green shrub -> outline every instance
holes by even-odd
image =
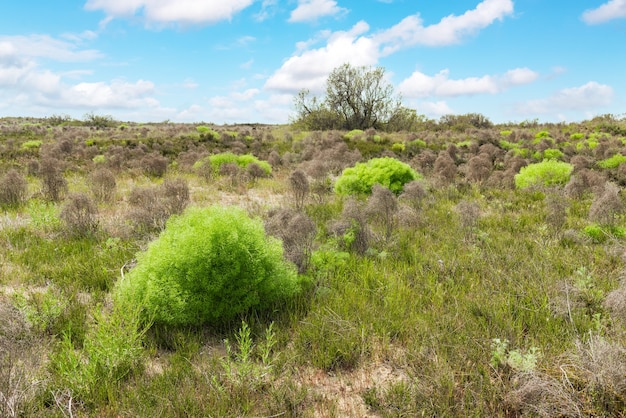
[[[626,237],[626,229],[617,226],[607,225],[601,225],[594,223],[583,228],[582,233],[586,236],[590,238],[594,243],[604,243],[607,239],[612,238],[620,239]]]
[[[200,160],[194,164],[193,168],[196,170],[201,170],[204,165],[209,164],[213,175],[216,176],[220,174],[220,170],[223,165],[230,164],[235,164],[241,168],[246,169],[251,164],[255,163],[260,167],[267,176],[271,175],[272,169],[271,165],[268,162],[260,160],[251,154],[241,155],[236,155],[227,151],[226,153],[215,154]]]
[[[539,163],[531,164],[520,169],[520,172],[515,177],[515,184],[518,189],[526,188],[531,186],[542,185],[557,185],[567,183],[573,170],[573,166],[568,163],[552,160],[545,160]]]
[[[563,153],[563,152],[558,149],[552,148],[548,149],[546,149],[543,154],[543,158],[545,159],[552,160],[557,160],[562,158],[564,154]]]
[[[230,320],[252,308],[265,309],[296,294],[300,288],[294,267],[283,260],[283,249],[279,240],[265,235],[263,224],[260,220],[251,219],[242,208],[213,206],[206,208],[192,208],[179,217],[172,218],[158,239],[151,244],[146,251],[138,255],[136,267],[118,283],[116,290],[116,300],[120,303],[143,307],[143,319],[169,325],[187,325],[218,324]]]
[[[355,166],[345,169],[342,174],[337,180],[335,186],[335,192],[342,195],[367,194],[371,194],[373,185],[378,184],[386,187],[396,194],[402,193],[404,184],[422,177],[408,165],[391,157],[384,157],[382,158],[374,158],[365,163],[357,163]]]
[[[602,160],[597,163],[598,166],[602,168],[608,169],[612,169],[616,168],[621,164],[625,162],[626,162],[626,156],[625,156],[621,154],[616,154],[611,157],[607,159]]]
[[[350,140],[360,137],[364,134],[364,131],[359,129],[355,129],[348,132],[344,135],[344,138]]]
[[[23,143],[22,142],[21,148],[25,150],[33,150],[38,149],[42,146],[42,141],[40,140],[31,140]]]

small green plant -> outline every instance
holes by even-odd
[[[31,199],[28,203],[26,210],[30,218],[30,224],[36,229],[40,229],[49,230],[58,228],[61,224],[59,214],[59,209],[55,204],[37,199]]]
[[[245,169],[251,164],[257,164],[265,174],[265,176],[271,176],[272,168],[268,162],[260,160],[251,154],[241,155],[236,155],[227,151],[226,153],[215,154],[197,161],[193,166],[194,170],[203,171],[207,164],[210,166],[212,175],[216,176],[220,175],[222,167],[228,164],[235,165],[240,168]]]
[[[580,140],[584,138],[586,136],[582,133],[574,133],[570,135],[570,139],[575,140]]]
[[[541,355],[540,350],[536,347],[532,347],[525,353],[519,350],[509,350],[509,341],[506,339],[502,340],[498,338],[492,339],[492,350],[491,365],[494,367],[507,366],[516,371],[523,372],[530,372],[535,370],[538,360]]]
[[[592,224],[585,226],[582,231],[583,234],[588,237],[595,243],[602,243],[606,241],[611,238],[623,239],[626,235],[626,229],[618,226],[608,225],[601,225],[596,223],[592,223]]]
[[[92,161],[96,164],[102,164],[106,162],[106,158],[104,155],[100,154],[93,157]]]
[[[561,159],[564,155],[563,152],[558,149],[552,148],[548,149],[546,149],[543,153],[543,157],[544,159],[553,160],[557,160]]]
[[[613,169],[619,167],[622,163],[626,162],[626,156],[625,156],[621,154],[616,154],[611,157],[600,161],[596,164],[600,167],[606,169]]]
[[[206,208],[191,208],[181,216],[170,219],[160,237],[137,257],[137,266],[118,282],[114,297],[119,303],[141,308],[144,320],[169,325],[195,325],[224,323],[253,308],[266,309],[297,294],[301,288],[294,266],[284,261],[282,245],[279,240],[266,236],[261,220],[250,218],[244,210],[234,207],[213,206]]]
[[[523,167],[515,177],[515,184],[518,189],[522,189],[534,186],[545,185],[543,186],[562,185],[568,182],[574,167],[568,163],[552,160],[544,160],[544,161]]]
[[[344,134],[344,138],[350,140],[363,136],[364,132],[363,130],[358,129],[354,129]]]
[[[371,159],[365,163],[357,163],[355,166],[345,169],[342,174],[337,180],[335,184],[335,192],[341,195],[371,194],[373,185],[379,184],[388,188],[397,195],[402,192],[404,184],[422,177],[407,164],[393,158],[387,157]]]
[[[42,144],[42,140],[32,140],[22,143],[21,148],[24,150],[35,150],[40,148]]]

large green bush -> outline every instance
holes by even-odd
[[[379,184],[398,194],[402,192],[404,184],[422,177],[408,165],[391,157],[384,157],[371,159],[365,163],[357,163],[355,166],[345,169],[342,174],[337,180],[335,184],[335,189],[336,193],[344,195],[365,194],[371,194],[372,188],[374,184]]]
[[[219,324],[232,319],[252,308],[265,309],[296,294],[300,287],[294,266],[284,261],[282,244],[279,240],[266,236],[262,221],[250,218],[242,208],[213,206],[206,208],[192,208],[179,217],[172,218],[157,240],[151,243],[146,251],[137,256],[137,265],[118,283],[116,294],[117,303],[143,307],[143,316],[145,320],[168,325],[186,325]]]
[[[544,160],[542,162],[528,165],[522,168],[519,173],[515,176],[515,184],[518,189],[521,189],[533,186],[544,185],[546,186],[564,184],[568,182],[573,169],[572,164],[554,160]]]

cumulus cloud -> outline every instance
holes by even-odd
[[[138,15],[142,15],[148,23],[165,24],[175,23],[184,25],[193,24],[206,24],[230,19],[239,12],[250,6],[255,0],[223,0],[217,1],[195,0],[87,0],[85,8],[92,11],[101,10],[105,12],[109,18],[127,18]]]
[[[265,88],[285,93],[293,93],[305,88],[315,92],[320,92],[324,87],[328,74],[335,68],[347,62],[357,66],[364,66],[373,65],[377,62],[378,54],[377,46],[372,39],[361,35],[369,30],[367,23],[360,21],[348,31],[335,32],[328,38],[326,46],[318,49],[306,50],[300,55],[294,56],[285,61],[281,68],[274,73],[266,82]]]
[[[418,113],[423,114],[431,118],[438,118],[444,115],[453,114],[455,113],[453,109],[444,101],[428,102],[430,101],[422,101],[417,103],[414,107]]]
[[[315,21],[319,18],[325,16],[331,16],[347,12],[347,10],[338,6],[336,1],[332,0],[299,0],[297,8],[292,11],[289,20],[291,22],[300,22]]]
[[[511,87],[530,83],[536,80],[539,74],[527,68],[518,68],[508,71],[502,75],[485,75],[481,77],[471,77],[457,80],[449,78],[449,69],[444,69],[432,77],[417,71],[399,85],[400,92],[405,96],[411,98],[434,97],[452,97],[464,95],[485,94],[495,94],[503,92]]]
[[[402,48],[418,45],[433,46],[442,46],[460,43],[465,38],[492,24],[495,20],[501,20],[506,16],[513,13],[513,0],[483,0],[475,9],[469,10],[460,16],[450,15],[444,18],[438,23],[425,27],[419,14],[407,17],[397,24],[375,36],[376,42],[382,46],[382,55],[388,55]]]
[[[370,26],[364,21],[359,22],[350,31],[342,31],[326,34],[326,46],[310,50],[314,42],[301,42],[297,44],[296,54],[288,59],[267,81],[265,88],[276,91],[293,93],[303,88],[316,92],[321,91],[328,75],[333,69],[347,62],[357,66],[375,65],[382,56],[389,55],[401,49],[417,45],[434,46],[441,46],[459,43],[466,37],[471,35],[513,12],[513,0],[485,0],[472,9],[459,16],[450,15],[444,18],[438,23],[428,26],[424,25],[419,15],[409,16],[393,27],[373,35],[367,35]]]
[[[600,24],[615,19],[622,18],[626,18],[626,0],[611,0],[597,8],[588,10],[583,13],[582,18],[584,22],[591,25],[596,24]]]
[[[551,97],[534,100],[518,105],[517,110],[523,113],[530,114],[557,114],[564,111],[590,111],[610,105],[613,101],[614,91],[611,86],[600,84],[594,81],[590,81],[582,86],[564,89],[554,93]]]
[[[17,56],[18,52],[21,57],[46,58],[62,62],[81,62],[94,60],[103,56],[99,51],[91,49],[79,49],[78,44],[82,38],[74,39],[74,42],[64,40],[56,39],[48,35],[36,35],[0,36],[0,58],[4,55],[12,54]]]

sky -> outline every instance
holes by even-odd
[[[385,68],[385,76],[405,105],[434,120],[446,114],[480,113],[497,123],[537,120],[544,122],[576,122],[608,113],[622,117],[626,109],[626,0],[457,0],[451,1],[397,0],[2,0],[0,19],[0,116],[44,117],[64,114],[80,120],[87,114],[109,115],[120,121],[215,123],[287,123],[294,114],[293,97],[304,88],[323,98],[327,74],[342,64]]]

